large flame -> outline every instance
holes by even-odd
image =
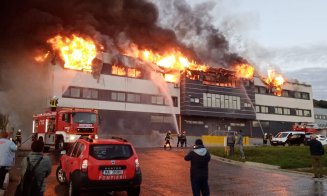
[[[280,74],[276,73],[274,70],[270,69],[268,71],[268,77],[264,80],[266,83],[271,89],[275,95],[280,96],[282,95],[282,87],[285,81],[284,77]]]
[[[243,63],[245,64],[241,64],[235,65],[236,76],[239,78],[241,78],[252,79],[254,75],[254,67],[250,66],[252,65],[247,64]]]
[[[67,68],[71,69],[88,71],[92,71],[92,62],[95,57],[97,52],[95,43],[90,39],[84,38],[81,37],[74,34],[70,37],[60,35],[56,35],[56,36],[46,41],[51,44],[51,45],[54,51],[59,51],[60,56],[64,61],[64,67]]]
[[[193,70],[205,71],[209,69],[209,67],[205,65],[201,65],[196,63],[196,62],[190,60],[179,51],[172,50],[163,54],[156,53],[150,50],[145,49],[143,50],[139,50],[134,44],[129,50],[125,51],[125,55],[135,58],[137,58],[145,62],[153,64],[159,67],[164,69],[169,70],[169,73],[165,73],[164,76],[165,80],[169,82],[177,83],[179,82],[180,74],[181,71],[185,71],[186,69]]]

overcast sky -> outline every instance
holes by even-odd
[[[327,78],[320,73],[322,71],[327,72],[327,27],[326,23],[327,17],[327,0],[270,0],[213,0],[216,4],[214,8],[210,12],[213,17],[214,24],[222,31],[229,41],[231,50],[240,54],[258,67],[263,71],[270,67],[275,68],[293,79],[297,79],[301,82],[306,82],[313,86],[313,94],[314,98],[327,100],[327,89],[324,84],[327,84]],[[208,1],[204,0],[185,0],[192,5]],[[310,75],[298,75],[302,72],[310,73]],[[319,83],[314,79],[319,76]]]

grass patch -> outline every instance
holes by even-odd
[[[258,162],[272,165],[279,166],[284,169],[291,169],[298,170],[302,168],[311,168],[311,164],[310,151],[308,146],[292,146],[288,147],[280,146],[250,146],[248,147],[244,147],[244,152],[246,157],[246,161]],[[208,151],[214,155],[238,161],[243,161],[240,159],[240,155],[238,147],[236,145],[235,149],[235,153],[233,157],[227,157],[225,151],[225,147],[210,147]],[[327,156],[322,156],[322,162],[323,166],[326,166],[327,160]],[[327,172],[324,168],[324,174],[327,174]],[[326,153],[327,149],[325,148]],[[310,169],[307,171],[311,171]]]

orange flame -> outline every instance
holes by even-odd
[[[49,56],[50,52],[48,50],[48,52],[44,54],[40,54],[34,57],[34,60],[39,63],[43,63],[47,58]]]
[[[64,67],[67,68],[71,69],[88,71],[92,71],[92,62],[95,57],[97,52],[95,43],[90,39],[83,38],[74,34],[70,37],[72,38],[69,37],[58,35],[54,37],[47,40],[47,43],[50,43],[54,51],[59,51],[60,56],[64,61],[65,62]]]
[[[272,89],[274,94],[278,96],[281,96],[282,94],[282,87],[285,81],[284,77],[280,74],[278,74],[273,70],[269,69],[271,70],[268,70],[268,76],[265,80],[265,81],[270,88]]]
[[[236,75],[239,79],[240,78],[252,79],[254,75],[254,67],[250,66],[252,65],[246,64],[240,64],[235,66]]]
[[[137,58],[145,62],[151,63],[157,65],[158,67],[165,68],[170,70],[169,74],[165,74],[164,78],[165,78],[166,81],[171,82],[178,82],[180,77],[180,71],[183,71],[187,69],[194,70],[205,71],[209,69],[209,67],[205,65],[200,65],[193,61],[191,61],[186,57],[179,51],[175,51],[173,50],[162,55],[158,53],[156,53],[150,50],[139,50],[136,45],[132,45],[131,49],[127,51],[125,51],[125,55],[132,57]]]

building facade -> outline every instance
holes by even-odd
[[[314,123],[314,117],[312,93],[312,88],[310,85],[288,82],[284,84],[281,96],[277,96],[257,77],[254,78],[255,90],[256,120],[253,123],[253,135],[256,136],[261,135],[264,133],[271,133],[275,134],[280,131],[292,130],[294,123]]]
[[[212,135],[223,134],[227,131],[236,131],[242,129],[247,136],[254,137],[261,137],[266,132],[275,134],[280,131],[291,130],[294,123],[305,122],[314,122],[312,92],[311,86],[297,83],[288,83],[283,86],[282,96],[275,96],[259,78],[249,79],[241,79],[236,77],[234,72],[223,68],[211,68],[205,72],[187,70],[181,73],[180,84],[165,82],[162,73],[146,65],[135,63],[120,63],[111,59],[109,55],[104,54],[102,58],[101,70],[98,74],[66,69],[59,65],[52,66],[50,72],[52,86],[49,90],[49,97],[56,95],[59,99],[59,107],[91,108],[99,110],[100,122],[100,134],[149,134],[153,131],[161,132],[183,130],[187,131],[188,135]]]
[[[319,108],[315,107],[314,110],[314,117],[315,123],[319,129],[323,129],[327,131],[327,108]]]

